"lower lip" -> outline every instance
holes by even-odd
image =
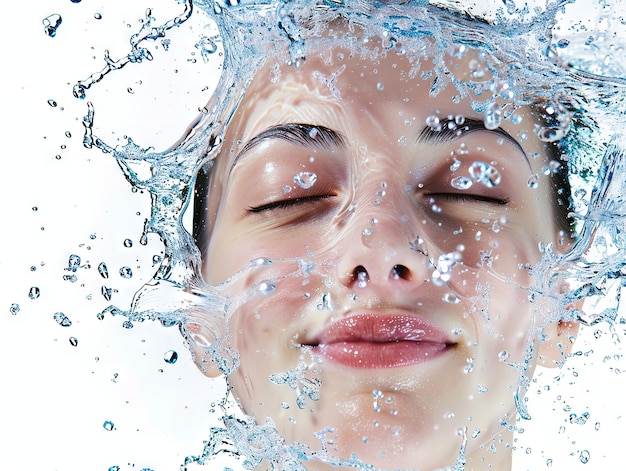
[[[377,369],[409,366],[423,363],[435,359],[448,349],[448,345],[444,343],[424,341],[402,341],[380,342],[358,341],[356,342],[340,342],[316,346],[312,350],[317,354],[329,360],[352,368]]]

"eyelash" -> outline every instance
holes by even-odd
[[[431,193],[424,196],[431,198],[436,198],[451,201],[457,201],[475,203],[479,202],[483,202],[503,206],[508,204],[510,200],[506,197],[502,198],[496,198],[475,194],[453,193]]]
[[[247,208],[248,213],[261,213],[266,211],[275,210],[289,209],[294,206],[304,204],[311,203],[336,196],[334,195],[319,195],[317,196],[313,196],[300,198],[296,198],[272,202],[257,206],[252,206]]]

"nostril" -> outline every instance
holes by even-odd
[[[409,281],[411,280],[411,273],[410,271],[407,267],[403,265],[397,264],[398,265],[394,265],[391,271],[391,277],[396,280],[401,279]]]

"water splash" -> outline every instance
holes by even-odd
[[[58,14],[53,14],[41,20],[44,26],[44,30],[45,34],[51,37],[55,37],[58,29],[62,22],[62,17]]]
[[[616,288],[624,277],[623,185],[625,172],[618,162],[625,144],[616,137],[607,148],[588,137],[598,128],[592,119],[581,118],[581,110],[621,100],[622,82],[564,68],[557,61],[547,60],[544,53],[557,54],[550,48],[552,19],[567,2],[556,2],[547,7],[543,19],[517,7],[513,1],[505,1],[507,15],[519,14],[519,20],[502,17],[479,33],[466,16],[450,15],[416,1],[425,10],[408,19],[394,9],[395,16],[386,15],[382,4],[378,12],[362,2],[352,5],[356,19],[367,15],[370,31],[404,32],[407,22],[425,30],[443,45],[470,43],[493,53],[491,33],[505,45],[491,63],[477,61],[471,69],[474,80],[494,75],[487,83],[476,81],[461,82],[438,60],[433,70],[423,71],[423,77],[434,77],[432,91],[436,95],[451,80],[461,96],[479,96],[473,103],[475,111],[482,112],[488,129],[499,127],[517,109],[543,98],[551,100],[543,109],[544,125],[536,129],[537,136],[548,144],[560,140],[574,184],[588,188],[598,181],[586,213],[576,210],[580,233],[574,249],[565,257],[545,248],[542,261],[533,270],[537,294],[555,296],[563,304],[584,298],[608,298],[613,304],[599,314],[571,312],[566,315],[591,323],[616,320],[621,291]],[[224,322],[224,300],[201,281],[199,252],[179,221],[190,195],[190,186],[198,169],[208,169],[219,150],[227,121],[239,102],[243,89],[268,54],[263,54],[285,39],[290,63],[298,68],[308,56],[307,37],[317,35],[316,24],[303,27],[302,20],[310,11],[320,15],[320,24],[344,6],[342,2],[280,2],[270,3],[200,1],[196,4],[216,17],[229,53],[218,91],[188,135],[175,149],[158,154],[138,146],[130,138],[123,148],[111,148],[92,134],[94,115],[91,107],[85,119],[85,147],[93,145],[114,156],[127,179],[135,188],[147,190],[152,198],[152,212],[144,231],[158,233],[165,245],[165,254],[153,279],[138,291],[128,312],[112,307],[106,312],[127,317],[128,322],[156,318],[167,325],[188,323],[192,309],[212,309]],[[326,453],[315,455],[301,447],[289,448],[270,422],[258,426],[248,418],[224,417],[225,428],[216,430],[197,463],[216,455],[226,442],[228,453],[245,455],[252,468],[266,458],[277,469],[302,469],[299,459],[318,459],[357,467],[358,459],[340,461]],[[147,39],[153,40],[166,30],[144,28],[131,44],[133,52],[116,62],[105,56],[106,68],[75,87],[75,96],[84,97],[87,89],[111,71],[152,56],[138,44]],[[493,188],[502,181],[497,168],[477,160],[470,169],[470,179],[455,180],[461,188],[475,182]],[[272,383],[286,385],[295,391],[298,406],[310,397],[303,382],[302,364],[294,370],[271,376]],[[228,343],[216,342],[222,328],[214,324],[215,337],[209,343],[212,357],[226,361],[220,367],[227,375],[236,369],[237,360]],[[433,284],[444,285],[450,278],[453,267],[463,261],[459,253],[442,254],[434,265]],[[520,384],[515,398],[521,417],[529,418],[526,401],[528,359],[514,366],[520,371]],[[541,84],[521,91],[501,78],[514,71],[522,83]],[[585,153],[597,158],[598,150],[607,150],[607,169],[598,171]],[[601,236],[608,240],[615,258],[609,261],[599,251]],[[562,279],[572,283],[573,289],[561,298],[555,287]],[[462,431],[463,443],[454,469],[463,469],[467,436]],[[313,173],[293,182],[305,189],[314,185]],[[274,280],[257,285],[256,294],[271,294]],[[435,115],[426,121],[432,130],[442,131],[441,121]],[[521,50],[528,53],[526,59],[533,64],[532,70],[520,67]],[[132,165],[138,163],[148,168],[150,177],[142,178]],[[254,32],[263,30],[268,43],[256,40]],[[425,254],[418,237],[411,248]],[[570,50],[571,44],[560,41],[558,50]],[[326,80],[329,88],[333,87],[332,77],[317,77]],[[434,14],[438,22],[427,21],[426,16]],[[610,117],[602,122],[610,128]],[[554,85],[545,91],[546,81]],[[410,56],[412,48],[404,46]],[[528,17],[538,20],[529,24]],[[203,44],[212,50],[211,42]]]
[[[146,41],[155,41],[165,37],[167,31],[182,24],[191,16],[193,9],[193,5],[191,0],[185,0],[183,13],[159,26],[153,26],[154,19],[151,9],[148,9],[140,31],[130,38],[131,51],[125,56],[117,60],[110,59],[109,51],[105,51],[104,56],[105,65],[103,69],[93,74],[89,78],[77,82],[73,88],[73,93],[76,98],[83,99],[86,97],[86,91],[101,80],[112,71],[121,69],[130,63],[139,63],[145,60],[152,60],[152,53],[146,48],[141,45]]]

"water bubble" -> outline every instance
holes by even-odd
[[[456,177],[451,180],[451,186],[457,189],[461,190],[465,190],[469,189],[472,185],[473,184],[472,180],[468,177],[462,176],[458,176],[460,177]]]
[[[132,271],[130,267],[126,266],[123,267],[119,269],[119,273],[122,278],[128,279],[132,278]]]
[[[292,186],[290,185],[284,185],[283,188],[283,193],[286,194],[292,191]]]
[[[293,179],[295,183],[299,186],[304,189],[308,189],[312,187],[316,183],[317,179],[317,175],[312,172],[300,172],[295,175]]]
[[[72,323],[70,319],[62,312],[58,312],[53,315],[55,321],[60,325],[64,327],[68,327],[72,325]]]
[[[170,350],[164,353],[164,361],[169,364],[173,364],[177,362],[178,356],[177,352],[173,350]]]
[[[590,452],[587,450],[582,450],[580,453],[579,458],[580,462],[584,464],[586,464],[589,462],[590,458]]]
[[[34,286],[29,289],[29,293],[28,294],[29,298],[34,300],[35,299],[39,298],[40,294],[40,290],[38,287]]]
[[[357,276],[357,285],[359,288],[363,288],[367,287],[368,275],[366,271],[359,271],[359,272]]]
[[[20,308],[19,304],[15,303],[14,303],[10,305],[9,311],[12,315],[16,315],[20,310]]]
[[[479,161],[474,161],[470,167],[469,171],[470,175],[475,182],[481,183],[487,187],[492,188],[498,185],[501,181],[501,173],[494,167],[487,163]]]
[[[539,179],[538,175],[534,174],[535,175],[531,175],[527,181],[528,188],[535,189],[539,186]]]
[[[103,428],[108,431],[112,431],[113,430],[115,426],[113,422],[108,420],[103,423]]]
[[[44,26],[44,33],[53,38],[56,34],[58,29],[62,22],[62,17],[57,14],[53,14],[41,20]]]
[[[433,131],[438,132],[442,130],[442,126],[438,117],[434,115],[431,115],[426,118],[425,124]]]
[[[78,345],[78,339],[75,337],[70,337],[69,340],[70,344],[75,347]]]
[[[129,248],[133,246],[133,243],[131,239],[125,239],[123,243],[124,247],[125,247]]]
[[[65,270],[67,271],[76,272],[77,270],[80,266],[81,261],[81,257],[75,254],[73,254],[69,256],[68,262],[68,266]]]

